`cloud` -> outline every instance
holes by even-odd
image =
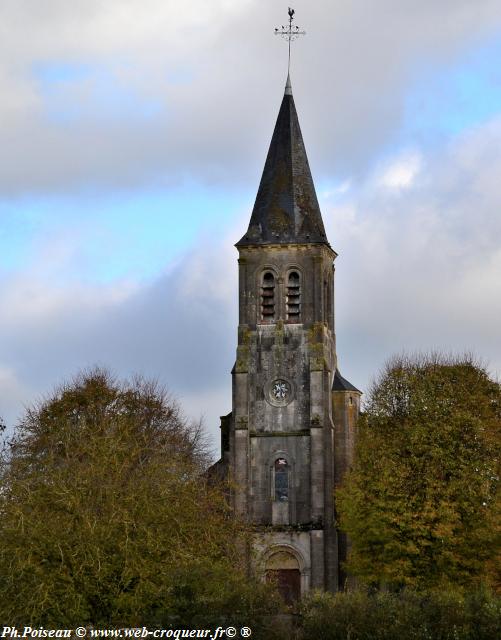
[[[18,378],[14,370],[0,365],[0,425],[6,424],[11,425],[13,420],[19,417],[24,408],[24,404],[33,392],[33,390],[24,386]]]
[[[377,179],[381,186],[391,190],[398,190],[407,188],[411,186],[419,172],[421,168],[422,160],[420,154],[416,153],[409,153],[401,155],[403,156],[393,161],[381,172]]]
[[[241,235],[250,214],[235,210],[235,227],[218,234],[211,207],[202,201],[227,190],[247,192],[258,184],[284,84],[286,45],[272,31],[284,18],[284,10],[265,2],[133,0],[47,0],[42,3],[6,0],[0,8],[0,181],[2,234],[10,251],[15,228],[33,226],[21,257],[9,256],[9,272],[0,277],[0,412],[12,426],[22,407],[83,367],[102,363],[123,377],[137,371],[158,378],[180,396],[191,416],[204,413],[214,434],[219,414],[229,411],[237,319],[237,264],[233,244]],[[500,219],[501,121],[495,117],[485,123],[475,114],[460,119],[470,125],[438,136],[426,93],[440,89],[440,78],[459,68],[486,40],[500,38],[501,20],[498,0],[448,0],[411,3],[338,1],[298,2],[295,15],[309,35],[293,44],[292,73],[294,95],[313,172],[322,197],[324,218],[333,247],[341,253],[337,261],[337,337],[342,372],[362,389],[383,359],[400,349],[473,349],[501,371],[499,328]],[[91,277],[93,257],[109,269],[117,224],[108,226],[97,249],[89,248],[98,219],[107,215],[102,198],[139,193],[136,206],[127,215],[171,238],[188,216],[183,199],[169,201],[162,227],[149,215],[140,213],[144,194],[170,192],[176,183],[194,185],[192,206],[205,211],[212,234],[194,239],[192,218],[188,242],[181,232],[159,275],[157,257],[146,281],[119,266],[110,279]],[[51,209],[51,197],[85,204],[67,214],[67,224],[37,229],[35,220],[63,217]],[[408,98],[417,82],[425,120],[409,113]],[[21,201],[31,198],[33,214],[21,218]],[[125,206],[118,198],[113,220],[125,215]],[[483,57],[485,77],[498,61]],[[447,118],[449,106],[440,100],[440,122]],[[163,215],[161,196],[155,203],[155,220]],[[431,69],[435,70],[431,89],[426,80]],[[140,250],[129,261],[144,261]],[[207,187],[200,199],[199,184]]]
[[[74,0],[70,5],[63,0],[49,0],[39,4],[18,0],[1,4],[0,22],[3,26],[0,39],[0,144],[3,151],[0,163],[0,190],[6,194],[48,191],[62,191],[91,186],[108,189],[154,184],[172,184],[188,175],[201,182],[227,185],[257,180],[280,99],[285,75],[286,44],[273,36],[273,27],[285,17],[272,3],[191,0],[184,3],[150,0],[140,3],[130,0]],[[482,39],[500,32],[501,16],[497,0],[474,3],[467,1],[420,2],[419,9],[385,0],[374,4],[340,1],[334,5],[325,1],[299,4],[295,15],[309,35],[293,45],[293,84],[312,164],[322,176],[336,171],[342,179],[352,172],[367,171],[380,149],[396,141],[405,116],[407,91],[426,69],[448,69]]]
[[[334,246],[341,254],[337,264],[337,306],[338,344],[342,361],[355,378],[354,382],[363,386],[368,378],[369,364],[373,369],[392,353],[399,351],[441,349],[458,351],[471,350],[489,362],[493,372],[501,373],[501,343],[499,339],[501,252],[499,248],[501,184],[496,178],[501,170],[501,117],[458,137],[445,148],[429,154],[422,159],[419,179],[408,184],[406,189],[388,189],[388,183],[371,177],[355,186],[353,196],[323,211],[328,230]],[[392,167],[405,166],[398,154]]]
[[[149,281],[137,282],[121,279],[105,284],[62,279],[60,273],[72,269],[72,261],[80,259],[77,235],[63,242],[64,250],[58,251],[58,243],[50,247],[51,260],[44,259],[47,252],[40,250],[25,270],[12,277],[0,279],[0,333],[3,337],[0,356],[0,413],[11,427],[22,412],[22,405],[31,403],[80,370],[97,365],[108,367],[122,378],[137,373],[158,379],[182,400],[185,412],[195,420],[204,415],[210,431],[216,437],[219,415],[228,412],[231,401],[231,379],[229,373],[234,361],[237,317],[236,270],[236,253],[232,244],[239,233],[232,228],[217,240],[202,237],[181,257],[167,266],[163,274]],[[218,408],[216,400],[227,398]]]
[[[365,180],[353,181],[350,189],[332,193],[324,203],[323,214],[332,246],[340,252],[336,273],[337,340],[342,373],[364,390],[374,372],[392,353],[417,349],[472,350],[489,362],[494,371],[501,372],[499,273],[501,266],[499,202],[501,198],[501,119],[495,119],[460,136],[443,149],[432,152],[420,151],[420,177],[395,191],[377,179],[379,168]],[[147,282],[120,280],[105,284],[91,284],[58,278],[78,252],[78,236],[67,236],[51,262],[41,255],[14,278],[0,280],[0,333],[3,339],[0,362],[3,383],[0,411],[11,424],[20,411],[22,402],[28,403],[80,369],[98,363],[109,367],[122,377],[137,372],[157,378],[180,397],[188,414],[196,418],[203,413],[212,436],[217,439],[218,416],[230,410],[231,396],[230,371],[235,357],[237,317],[237,256],[233,245],[247,222],[247,213],[239,213],[225,234],[201,237],[158,277]],[[404,150],[388,160],[388,167],[399,166],[407,156]]]

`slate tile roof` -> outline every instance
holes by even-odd
[[[285,91],[266,160],[248,230],[236,246],[272,244],[307,243],[328,243],[300,128],[289,79]]]

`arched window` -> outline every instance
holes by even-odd
[[[332,329],[333,327],[333,279],[332,272],[328,273],[326,272],[324,276],[324,288],[323,303],[324,307],[323,312],[323,318],[325,323]]]
[[[289,497],[289,467],[286,458],[277,458],[274,467],[274,498],[276,501],[283,502],[288,501]]]
[[[328,280],[324,279],[324,285],[323,306],[323,318],[325,323],[328,323],[328,287],[327,281]]]
[[[296,270],[289,273],[287,284],[287,297],[286,301],[287,307],[287,319],[291,322],[300,322],[300,316],[301,295],[300,284],[300,275]]]
[[[274,275],[270,272],[266,272],[263,276],[261,292],[261,317],[264,322],[273,322],[275,319],[275,280]]]

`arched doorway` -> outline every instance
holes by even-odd
[[[301,579],[299,563],[295,556],[290,552],[283,550],[278,550],[270,555],[266,562],[266,578],[276,584],[279,592],[285,603],[291,605],[300,599],[301,593]]]

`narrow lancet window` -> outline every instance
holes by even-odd
[[[270,272],[266,272],[263,277],[261,295],[261,317],[264,322],[274,322],[275,318],[275,280],[274,275]]]
[[[274,470],[274,497],[276,501],[284,502],[289,500],[289,479],[288,464],[286,458],[279,458],[275,461]]]
[[[287,319],[291,322],[300,322],[301,293],[300,286],[300,277],[298,272],[293,271],[288,275],[287,292]]]

